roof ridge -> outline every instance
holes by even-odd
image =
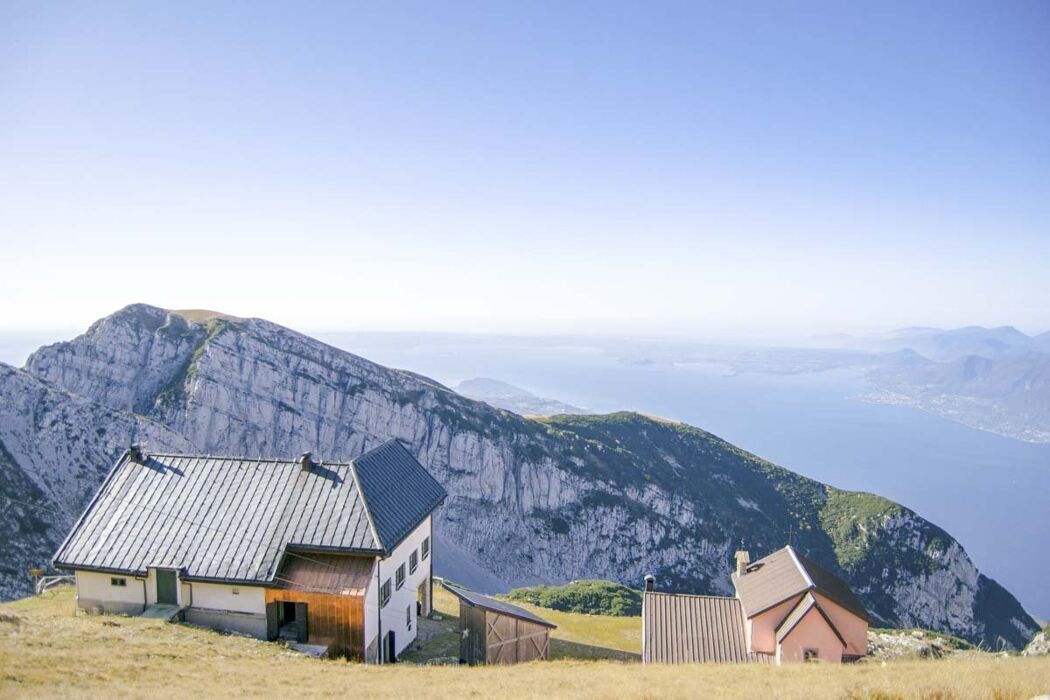
[[[219,455],[195,453],[181,453],[153,452],[145,451],[145,457],[166,457],[192,459],[231,460],[289,464],[300,465],[300,458],[265,458],[246,455]],[[324,461],[318,460],[317,464],[323,466],[349,466],[353,460],[343,461]]]
[[[358,493],[362,503],[365,515],[374,538],[379,547],[385,554],[389,554],[386,550],[382,542],[377,529],[371,512],[371,508],[364,490],[361,486],[354,459],[349,464],[350,471],[353,478],[355,487]],[[370,451],[363,454],[368,454]]]
[[[394,443],[401,446],[398,438],[391,438],[364,452],[351,460],[350,461],[352,462],[363,459],[380,450]]]
[[[815,589],[816,586],[809,573],[803,565],[793,547],[790,544],[785,547],[788,551],[794,563],[806,581],[809,587],[809,590]]]

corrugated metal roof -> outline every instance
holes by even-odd
[[[298,460],[274,460],[158,454],[149,456],[145,463],[133,462],[124,454],[54,557],[56,566],[140,573],[153,566],[181,568],[186,578],[257,582],[272,582],[285,548],[383,554],[388,552],[372,524],[369,512],[387,517],[384,511],[396,504],[398,524],[421,522],[437,504],[430,475],[398,445],[412,463],[401,460],[397,471],[384,479],[371,478],[368,489],[358,485],[352,463],[318,464],[304,472]],[[421,472],[429,481],[424,492],[416,494]]]
[[[751,564],[743,576],[733,575],[732,579],[736,588],[737,596],[741,601],[746,615],[750,617],[810,589],[811,583],[805,574],[797,564],[789,546],[785,547]]]
[[[329,554],[323,553],[290,553],[286,557],[277,577],[278,587],[320,593],[355,596],[363,596],[367,588],[374,563],[374,559],[362,556]]]
[[[420,513],[429,514],[448,495],[444,489],[397,440],[387,442],[353,460],[353,466],[373,523],[380,542],[387,551],[391,551],[421,522]]]
[[[811,593],[807,593],[796,605],[776,629],[777,642],[781,643],[804,618],[811,612],[819,614],[835,634],[842,644],[846,646],[845,640]]]
[[[814,590],[866,620],[870,620],[863,605],[853,593],[845,581],[797,552],[790,545],[750,564],[743,576],[732,575],[732,579],[747,616],[751,617],[806,591]]]
[[[744,615],[740,601],[735,598],[662,593],[646,591],[643,600],[643,661],[647,663],[769,663],[770,659],[768,655],[749,652],[746,643]]]
[[[555,629],[556,625],[521,607],[487,596],[443,583],[444,588],[462,600],[473,606],[524,619]]]

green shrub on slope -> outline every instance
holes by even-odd
[[[639,616],[641,612],[641,596],[640,592],[614,582],[603,580],[579,580],[560,586],[543,585],[512,590],[506,597],[510,600],[529,603],[541,607],[567,612],[601,615],[620,616]]]

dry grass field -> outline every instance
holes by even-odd
[[[66,588],[49,597],[0,605],[0,697],[163,697],[270,696],[299,697],[334,696],[415,698],[514,697],[626,698],[699,697],[803,699],[814,698],[888,699],[898,698],[1023,700],[1050,691],[1050,658],[959,656],[948,660],[869,663],[846,666],[809,665],[778,668],[729,666],[660,667],[613,661],[558,660],[513,667],[470,668],[403,664],[381,667],[306,658],[277,645],[190,627],[134,618],[75,616],[71,589]],[[573,634],[586,634],[578,627]]]

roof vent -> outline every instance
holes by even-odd
[[[311,456],[311,452],[303,452],[300,458],[300,466],[302,471],[309,471],[313,468],[314,463]]]
[[[647,592],[653,592],[655,589],[655,577],[651,574],[647,574],[644,578],[644,590]]]

